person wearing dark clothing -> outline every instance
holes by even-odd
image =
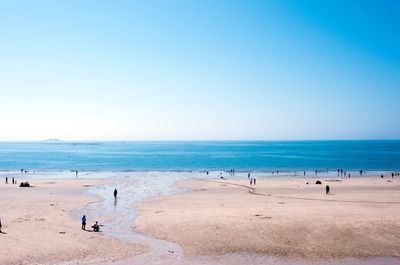
[[[87,216],[83,215],[82,220],[82,230],[85,230],[86,222],[86,217]]]
[[[326,195],[330,194],[330,188],[328,184],[326,187]]]
[[[250,185],[254,184],[253,183],[253,179],[251,177],[250,179]]]
[[[16,183],[15,182],[14,177],[12,177],[12,184]]]
[[[253,179],[253,184],[256,185],[256,178]]]
[[[93,226],[92,224],[93,231],[95,232],[99,232],[99,227],[98,222],[97,220]]]
[[[115,187],[114,192],[114,197],[116,200],[117,196],[117,189]]]
[[[8,184],[8,177],[6,177],[5,180],[5,184]]]

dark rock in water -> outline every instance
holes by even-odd
[[[317,180],[316,183],[317,184],[322,184],[321,181]]]

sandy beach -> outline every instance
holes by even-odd
[[[161,197],[149,200],[139,205],[140,215],[134,224],[137,230],[145,234],[179,243],[186,257],[215,256],[223,264],[238,264],[251,261],[255,264],[263,264],[262,257],[279,257],[300,262],[311,262],[339,260],[345,258],[395,257],[384,264],[400,264],[400,215],[400,186],[397,179],[372,177],[362,178],[322,180],[322,185],[315,185],[316,179],[258,180],[257,185],[250,189],[248,180],[191,180],[179,182],[180,186],[192,189],[193,192]],[[242,253],[239,258],[222,258],[233,253]],[[325,195],[325,185],[331,186],[331,195]],[[366,261],[361,264],[371,264]]]
[[[123,259],[128,256],[144,252],[144,246],[123,242],[103,234],[86,231],[82,231],[80,221],[81,209],[91,202],[102,199],[82,193],[89,187],[110,182],[106,180],[86,179],[32,179],[28,181],[35,187],[27,188],[21,188],[16,185],[0,183],[0,216],[2,223],[2,229],[4,233],[0,234],[0,264],[4,265],[27,264],[99,264]],[[88,230],[95,220],[88,216],[87,228]],[[74,212],[76,218],[72,217]]]
[[[315,184],[316,179],[258,179],[256,186],[249,186],[248,179],[193,179],[183,180],[176,182],[185,192],[172,195],[150,197],[137,204],[122,203],[129,198],[124,192],[131,194],[139,182],[120,179],[31,179],[32,188],[23,188],[10,184],[0,183],[0,211],[4,234],[0,234],[0,264],[116,264],[120,265],[139,264],[210,265],[214,264],[233,265],[246,264],[311,265],[328,264],[337,265],[352,264],[385,265],[400,264],[400,192],[400,185],[396,178],[365,177],[348,179],[321,179],[322,185]],[[110,216],[110,209],[99,215],[106,234],[80,230],[80,217],[92,203],[103,199],[99,196],[90,195],[85,191],[89,188],[104,185],[110,186],[119,185],[122,198],[116,207],[133,212],[135,207],[140,211],[136,221],[129,216],[133,231],[126,227],[126,219],[119,223],[120,215]],[[87,228],[96,221],[89,211]],[[96,212],[112,202],[97,204]],[[325,195],[325,185],[331,186],[331,195]],[[113,231],[123,234],[113,236]],[[124,227],[116,229],[119,224]]]

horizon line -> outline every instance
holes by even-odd
[[[281,142],[285,141],[289,142],[294,141],[399,141],[400,138],[362,138],[364,139],[354,138],[332,139],[333,138],[321,139],[313,138],[305,139],[184,139],[180,140],[176,139],[142,139],[138,140],[130,139],[126,140],[122,139],[115,139],[111,140],[103,139],[92,140],[86,139],[65,139],[49,138],[51,139],[33,140],[0,140],[1,143],[10,142]]]

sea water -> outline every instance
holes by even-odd
[[[400,167],[400,140],[370,140],[366,141],[203,141],[181,142],[136,142],[132,141],[124,142],[45,141],[29,142],[0,142],[0,170],[14,170],[25,169],[31,171],[60,171],[64,170],[95,171],[190,171],[207,170],[211,171],[236,169],[236,172],[249,171],[270,172],[276,170],[292,172],[297,171],[321,171],[343,169],[349,171],[398,171]]]

